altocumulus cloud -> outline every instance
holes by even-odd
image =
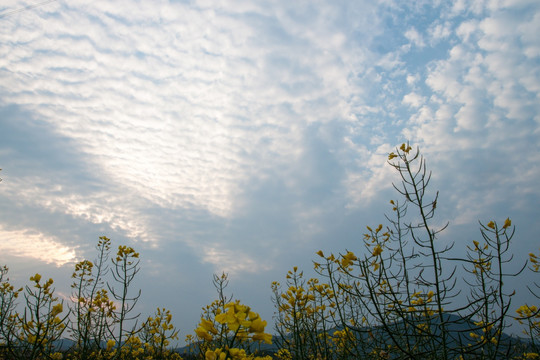
[[[476,219],[516,217],[526,237],[540,230],[534,215],[538,215],[540,164],[539,134],[540,82],[540,6],[537,1],[418,1],[408,5],[398,1],[317,1],[99,1],[59,1],[0,18],[0,165],[4,181],[0,186],[2,252],[21,259],[34,258],[63,267],[83,257],[91,257],[92,241],[100,234],[133,244],[147,255],[147,287],[157,277],[189,285],[207,281],[211,272],[228,271],[244,277],[240,284],[263,283],[278,279],[296,261],[309,265],[310,255],[320,248],[336,250],[356,247],[361,224],[375,221],[395,176],[385,164],[386,154],[407,138],[421,147],[427,157],[446,209],[445,215],[452,223],[475,227]],[[33,4],[27,1],[4,0],[2,13]],[[268,307],[267,286],[252,297]],[[520,238],[526,249],[534,242]],[[34,243],[47,250],[36,253]]]
[[[356,70],[363,57],[345,49],[350,46],[341,21],[359,21],[344,8],[330,4],[320,9],[307,5],[262,8],[244,3],[226,8],[203,2],[190,6],[166,2],[146,3],[71,2],[44,7],[35,12],[7,19],[2,25],[6,34],[11,33],[3,47],[2,74],[4,80],[3,102],[22,106],[62,136],[75,140],[78,151],[88,155],[88,163],[99,168],[99,177],[115,190],[111,198],[99,191],[83,194],[64,193],[48,200],[46,193],[27,196],[55,209],[62,208],[75,217],[97,222],[110,222],[129,236],[151,241],[150,230],[137,223],[136,212],[147,202],[171,209],[202,209],[221,218],[233,216],[242,194],[243,183],[268,176],[269,169],[281,168],[279,175],[287,182],[288,172],[296,172],[302,155],[303,133],[311,122],[343,122],[350,119],[352,112],[349,97],[358,92],[347,80]]]

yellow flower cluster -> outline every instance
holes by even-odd
[[[158,308],[156,311],[154,316],[149,316],[143,325],[141,333],[141,336],[145,342],[145,346],[147,354],[158,358],[163,358],[170,354],[170,351],[165,349],[170,345],[170,340],[178,340],[178,334],[179,332],[172,323],[172,315],[169,310],[162,308]]]
[[[48,279],[45,283],[46,284],[40,284],[41,279],[41,275],[37,273],[34,276],[30,277],[30,281],[35,282],[34,287],[38,289],[42,289],[43,293],[47,295],[51,294],[52,290],[52,286],[54,282],[52,278]]]
[[[75,273],[79,272],[83,274],[90,274],[92,271],[93,266],[94,266],[92,262],[87,260],[83,260],[75,265],[75,270],[72,276],[74,278],[78,275]]]
[[[511,225],[512,224],[510,219],[508,218],[507,218],[504,223],[502,228],[505,229],[509,228]],[[494,221],[490,221],[487,225],[487,227],[492,229],[495,230],[497,229],[496,223]]]
[[[118,248],[116,260],[117,264],[118,263],[122,261],[126,261],[128,265],[130,265],[134,262],[131,260],[127,260],[130,258],[135,258],[135,259],[139,258],[139,253],[137,252],[131,247],[121,245]]]
[[[109,299],[108,293],[106,289],[102,289],[97,291],[95,296],[89,309],[90,312],[97,311],[103,314],[110,316],[116,307],[113,301]]]
[[[349,328],[345,328],[342,330],[337,330],[333,333],[332,340],[336,347],[340,348],[341,349],[345,349],[350,343],[354,338],[354,336]]]
[[[475,260],[473,261],[475,269],[474,268],[473,272],[475,275],[478,271],[483,272],[489,272],[491,269],[491,261],[489,261],[485,258],[483,257],[481,257],[477,260]]]
[[[288,320],[290,320],[290,316],[299,316],[303,314],[310,315],[314,311],[309,304],[310,302],[315,300],[315,296],[311,293],[306,292],[302,286],[298,286],[291,285],[286,292],[282,293],[281,296],[286,302],[280,303],[279,310],[287,313],[286,318]],[[309,289],[312,290],[316,290],[316,286]]]
[[[213,335],[217,335],[218,331],[217,330],[212,322],[206,319],[202,318],[200,323],[199,325],[195,330],[196,335],[199,339],[208,341],[212,341],[213,337]]]
[[[12,294],[14,298],[17,298],[19,294],[23,289],[21,287],[20,289],[16,291],[14,290],[14,286],[9,283],[8,281],[0,283],[0,294],[2,297],[6,297],[9,295],[7,294]]]
[[[485,344],[489,341],[493,344],[497,344],[497,339],[500,334],[501,330],[499,328],[493,333],[493,324],[487,324],[482,321],[478,321],[473,323],[482,329],[482,335],[472,332],[469,335],[471,338],[476,339],[477,342],[481,344]]]
[[[260,318],[259,314],[252,312],[248,306],[243,305],[238,302],[232,302],[225,305],[226,312],[216,315],[215,319],[218,323],[227,325],[229,329],[236,333],[241,339],[247,339],[250,333],[251,335],[251,339],[255,341],[262,341],[268,344],[272,344],[272,335],[265,333],[264,332],[267,322]]]
[[[540,272],[540,265],[538,261],[538,257],[537,255],[533,253],[529,253],[529,260],[532,264],[532,270],[535,272]]]
[[[219,349],[211,350],[207,350],[205,354],[205,360],[223,360],[227,359],[238,360],[272,360],[271,356],[260,357],[252,355],[248,355],[244,349],[231,348],[229,349],[223,349]]]
[[[109,339],[106,344],[106,349],[107,351],[111,351],[116,344],[115,340]]]
[[[349,251],[344,255],[342,255],[341,264],[342,267],[345,268],[350,268],[354,261],[358,260],[354,253]]]
[[[403,154],[409,154],[409,153],[412,149],[412,147],[407,143],[408,144],[403,143],[400,147],[399,150],[401,150]],[[388,159],[389,161],[399,156],[401,156],[401,152],[400,154],[398,150],[398,154],[391,152],[388,157]]]
[[[280,360],[292,360],[292,356],[290,352],[286,349],[281,349],[274,355]]]
[[[267,322],[261,319],[258,313],[251,311],[250,307],[242,304],[239,301],[231,302],[221,306],[219,300],[206,308],[206,313],[209,318],[202,317],[198,326],[195,330],[196,337],[204,342],[200,348],[205,355],[205,359],[210,360],[216,360],[233,359],[237,360],[250,359],[272,359],[269,357],[262,358],[246,353],[244,347],[249,348],[249,344],[245,346],[249,341],[272,344],[272,335],[264,332]]]
[[[373,250],[372,255],[374,256],[378,256],[382,253],[383,249],[382,248],[378,243]]]
[[[429,305],[434,302],[434,292],[430,290],[426,295],[420,292],[416,292],[412,294],[407,310],[412,313],[417,313],[422,316],[429,317],[433,316],[437,311],[433,309],[433,305]]]
[[[535,317],[540,319],[540,313],[537,307],[533,305],[529,306],[530,305],[521,305],[516,311],[521,319],[529,319]]]

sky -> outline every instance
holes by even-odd
[[[143,290],[138,310],[146,317],[158,306],[170,309],[182,338],[196,327],[202,307],[216,298],[211,275],[229,273],[229,291],[270,322],[273,314],[270,285],[273,280],[283,282],[287,271],[295,265],[309,273],[318,250],[337,253],[349,250],[361,253],[365,226],[384,223],[390,200],[399,198],[391,185],[400,179],[386,162],[388,154],[405,141],[419,147],[433,173],[432,191],[440,190],[437,222],[450,222],[440,241],[453,242],[458,253],[481,237],[477,223],[511,218],[516,229],[512,247],[516,262],[522,264],[529,252],[539,250],[540,220],[540,3],[536,0],[379,1],[119,0],[2,1],[0,8],[0,206],[0,263],[9,266],[11,282],[23,286],[36,271],[55,280],[57,294],[68,300],[74,263],[83,259],[95,260],[98,236],[107,236],[117,245],[133,246],[142,256],[136,285]],[[521,301],[531,301],[525,289],[518,292]],[[525,281],[538,280],[526,274]]]

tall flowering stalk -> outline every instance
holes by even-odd
[[[112,311],[116,308],[110,299],[109,301],[107,290],[103,288],[105,285],[104,278],[107,274],[109,270],[107,263],[109,257],[111,240],[104,236],[100,237],[96,247],[98,253],[98,257],[95,262],[84,260],[75,265],[75,269],[72,275],[73,281],[72,287],[73,291],[72,296],[73,301],[72,309],[75,319],[70,329],[71,333],[71,337],[75,342],[75,352],[80,359],[87,359],[95,355],[95,352],[100,350],[102,342],[106,340],[107,335],[107,330],[112,324]]]
[[[343,336],[337,332],[332,335],[328,333],[333,326],[335,314],[334,293],[328,284],[322,283],[316,278],[304,279],[303,272],[294,267],[292,271],[288,271],[286,278],[286,288],[282,289],[281,285],[277,282],[272,283],[273,301],[277,310],[275,318],[275,329],[278,335],[276,342],[280,349],[284,350],[283,354],[287,354],[292,359],[321,358],[330,358],[335,352],[346,349]]]
[[[155,312],[153,316],[149,316],[142,327],[141,336],[142,341],[144,341],[146,353],[151,357],[161,359],[170,355],[171,351],[167,349],[171,343],[172,340],[178,340],[178,334],[179,332],[172,323],[172,315],[170,311],[164,308],[158,308]]]
[[[21,288],[16,290],[7,277],[9,270],[7,266],[0,267],[0,358],[7,357],[15,357],[16,345],[18,342],[18,333],[20,325],[18,320],[19,316],[16,311],[17,301],[19,294],[24,290]]]
[[[69,314],[61,315],[64,311],[63,306],[63,302],[58,302],[58,298],[54,296],[53,279],[42,282],[40,273],[29,278],[33,286],[26,286],[24,294],[25,302],[25,306],[23,314],[18,316],[18,321],[20,325],[19,339],[15,348],[19,358],[30,359],[37,359],[51,356],[55,354],[55,341],[60,339],[66,327],[65,322]]]
[[[524,335],[529,339],[531,346],[527,355],[531,358],[535,358],[540,359],[540,306],[524,304],[516,309],[518,323],[525,325],[525,329],[523,329]],[[540,274],[540,255],[531,252],[529,255],[529,270],[535,275]],[[536,299],[540,299],[540,286],[538,282],[533,282],[532,287],[528,285],[528,288],[531,293]]]
[[[130,286],[136,275],[140,270],[139,263],[139,253],[130,247],[121,245],[118,249],[116,256],[112,261],[113,265],[112,275],[119,288],[116,288],[108,283],[107,286],[114,299],[119,302],[119,308],[113,311],[114,321],[114,328],[108,329],[113,340],[117,343],[119,347],[122,346],[124,341],[134,336],[139,330],[136,322],[131,327],[127,328],[130,321],[137,320],[140,314],[132,315],[131,314],[141,295],[141,289],[138,290],[135,295],[129,295]]]

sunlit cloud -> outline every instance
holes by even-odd
[[[258,261],[250,256],[250,254],[240,251],[223,248],[223,246],[217,247],[204,247],[202,258],[204,263],[213,265],[214,273],[225,273],[233,275],[256,273],[261,273],[270,269],[271,267],[263,262]]]
[[[20,203],[44,210],[53,214],[63,214],[71,216],[76,220],[97,224],[105,224],[131,238],[144,241],[156,241],[150,236],[149,225],[138,209],[143,204],[132,194],[115,195],[103,192],[80,194],[55,182],[54,178],[49,179],[45,182],[41,179],[32,177],[28,178],[9,178],[0,185],[0,192],[5,200],[15,203]]]
[[[132,6],[121,2],[111,6],[108,2],[72,3],[55,16],[55,7],[33,27],[21,27],[14,21],[5,25],[6,30],[14,30],[11,40],[25,51],[13,52],[5,44],[1,63],[3,77],[13,73],[28,74],[25,80],[6,79],[3,100],[32,108],[60,134],[76,140],[81,150],[95,159],[106,177],[160,206],[171,208],[202,208],[220,216],[231,216],[235,210],[235,200],[241,193],[241,184],[250,178],[264,176],[265,168],[287,165],[301,150],[303,129],[308,123],[349,118],[353,108],[345,100],[357,91],[348,80],[362,58],[344,51],[348,45],[339,29],[331,29],[344,13],[316,11],[311,21],[325,26],[306,31],[286,12],[280,12],[274,17],[262,16],[257,23],[249,19],[262,10],[251,6],[234,8],[246,18],[240,18],[200,2],[195,8],[164,2],[150,6]],[[41,25],[47,29],[45,40],[35,38],[34,28]],[[159,27],[145,27],[156,21],[161,22]],[[267,30],[277,31],[278,39]]]
[[[4,228],[0,224],[0,238],[3,240],[0,243],[0,250],[3,254],[8,255],[38,260],[48,264],[53,264],[59,267],[76,261],[78,257],[76,251],[76,249],[64,246],[58,239],[53,236],[49,236],[42,233],[30,230],[9,230]]]

